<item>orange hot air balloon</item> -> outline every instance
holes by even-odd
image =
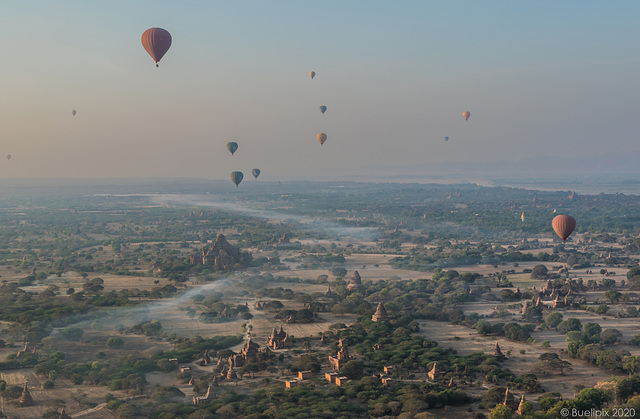
[[[468,111],[464,111],[463,114],[462,114],[466,121],[467,120],[468,120],[470,116],[470,112]]]
[[[315,71],[311,71],[309,74],[309,75],[311,78],[312,79],[314,78],[316,74]]]
[[[317,136],[317,140],[319,141],[322,146],[327,139],[327,135],[324,133],[319,133]]]
[[[554,218],[552,222],[552,226],[554,230],[562,240],[564,243],[574,230],[576,226],[576,220],[572,216],[566,215],[559,215]]]
[[[155,62],[158,68],[158,63],[171,46],[172,40],[170,33],[162,28],[151,28],[142,33],[141,41],[144,48]]]

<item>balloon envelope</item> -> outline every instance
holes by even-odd
[[[311,78],[312,80],[315,76],[317,74],[313,71],[312,70],[309,74],[309,75]]]
[[[322,146],[327,139],[327,135],[324,133],[319,133],[317,136],[317,140],[319,141]]]
[[[554,218],[552,222],[552,226],[554,230],[562,240],[564,243],[574,230],[576,226],[576,220],[572,216],[566,215],[559,215]]]
[[[446,136],[444,137],[445,141],[448,141],[450,139],[448,138],[450,137]]]
[[[255,168],[257,169],[252,169],[252,172],[251,172],[255,179],[257,179],[261,172],[260,169]]]
[[[464,116],[465,120],[468,120],[470,116],[470,112],[468,111],[464,111],[463,114],[463,118]]]
[[[231,142],[227,143],[227,149],[231,152],[232,156],[238,148],[238,144],[235,142]]]
[[[147,30],[142,34],[141,41],[144,48],[155,62],[157,64],[165,54],[171,46],[172,40],[170,33],[162,28],[155,28],[155,27]]]
[[[238,186],[243,179],[243,173],[239,171],[233,171],[235,172],[231,172],[230,177],[231,181],[238,187]]]
[[[327,108],[327,107],[323,105],[324,106],[320,106],[319,108],[323,115],[326,112]]]
[[[71,111],[73,112],[71,112],[73,116],[75,116],[77,112],[75,109],[73,110]]]
[[[6,156],[7,160],[10,160],[12,156],[10,155],[12,154],[7,154]]]

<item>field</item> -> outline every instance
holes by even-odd
[[[217,398],[223,399],[230,389],[248,400],[263,388],[283,390],[285,381],[295,378],[295,364],[304,358],[318,363],[310,389],[319,389],[327,399],[333,390],[323,377],[342,340],[361,371],[343,372],[354,377],[352,386],[364,386],[367,378],[380,373],[380,365],[370,362],[376,338],[382,349],[412,328],[406,339],[420,338],[461,355],[481,353],[489,358],[497,341],[508,358],[503,362],[475,369],[471,383],[459,386],[471,399],[459,406],[454,403],[421,408],[436,417],[462,417],[471,412],[489,412],[479,404],[492,387],[518,384],[486,372],[536,378],[537,390],[512,388],[539,409],[538,397],[550,392],[571,401],[584,389],[631,375],[621,358],[640,356],[637,340],[638,285],[628,273],[640,260],[640,242],[627,231],[604,231],[602,217],[593,218],[599,231],[578,230],[566,245],[539,231],[551,210],[568,199],[553,193],[538,194],[549,202],[530,208],[534,195],[525,191],[466,186],[470,191],[456,196],[448,187],[423,187],[408,185],[381,192],[380,186],[349,197],[349,192],[327,192],[326,201],[295,187],[289,193],[263,194],[254,208],[233,212],[249,202],[241,199],[228,210],[215,196],[106,196],[76,198],[90,209],[78,212],[56,210],[55,218],[43,207],[0,210],[0,216],[20,219],[6,224],[4,253],[0,252],[3,305],[0,356],[9,368],[2,371],[9,392],[2,399],[4,413],[22,417],[50,416],[62,406],[74,417],[162,417],[155,409],[166,398],[188,407],[194,395],[202,395],[211,383]],[[583,325],[597,324],[603,332],[614,330],[619,334],[614,343],[597,343],[598,349],[617,354],[604,366],[569,354],[566,336],[543,322],[554,311]],[[432,355],[413,367],[390,353],[383,356],[395,359],[397,388],[388,390],[382,407],[350,397],[351,404],[383,416],[402,404],[405,385],[438,393],[447,383],[431,383],[425,374],[433,361],[446,362]],[[294,343],[290,348],[276,349],[259,368],[237,367],[238,379],[223,379],[215,364],[227,365],[230,353],[241,354],[249,339],[263,349],[274,328],[282,327]],[[548,278],[559,288],[572,289],[572,307],[553,310],[548,294],[538,317],[523,317],[522,306],[546,286]],[[217,243],[221,232],[227,237],[222,258],[239,249],[252,255],[224,268],[192,264]],[[385,303],[393,329],[382,337],[369,320],[379,302]],[[611,198],[613,204],[584,196],[600,213],[628,198],[625,210],[633,221],[635,197]],[[540,369],[540,357],[552,354],[571,364],[563,372]],[[15,387],[27,383],[35,405],[18,408]],[[146,366],[138,384],[125,383],[136,371],[119,366],[128,359]],[[508,338],[501,328],[509,324],[529,328],[529,338]],[[206,349],[198,344],[206,340],[213,364],[199,365]],[[26,340],[37,354],[16,357]],[[521,211],[512,209],[516,200],[527,210],[527,223],[518,219]],[[533,279],[532,272],[543,264],[549,271],[542,279]],[[347,287],[358,270],[362,283],[353,290]],[[214,348],[217,339],[228,335],[234,343]],[[171,354],[179,354],[180,364],[166,367]],[[493,329],[485,335],[474,327],[483,322]],[[514,212],[513,220],[495,215],[496,206],[501,213]],[[461,378],[453,367],[445,373],[461,382]],[[238,407],[228,402],[221,411],[230,412]],[[64,356],[63,363],[54,364],[50,356]],[[379,215],[366,209],[374,201]],[[273,307],[257,308],[266,301]]]

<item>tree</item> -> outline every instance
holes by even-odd
[[[613,290],[609,289],[611,290],[607,290],[604,294],[604,298],[608,300],[609,302],[613,304],[617,303],[620,299],[622,295],[620,292]]]
[[[547,278],[548,270],[544,265],[536,265],[532,270],[531,274],[531,278],[534,279],[545,279]]]
[[[95,278],[83,284],[83,291],[88,294],[91,294],[98,295],[100,291],[104,290],[104,280],[101,278]]]
[[[118,349],[123,347],[124,346],[124,342],[121,338],[117,337],[112,337],[108,339],[106,343],[106,347],[110,349]]]
[[[496,405],[501,403],[504,399],[506,389],[505,387],[497,386],[498,387],[493,387],[488,390],[482,398],[480,403],[480,407],[487,409],[493,409]]]
[[[156,364],[158,368],[162,371],[167,372],[177,369],[177,365],[166,358],[162,358],[164,359],[159,359]]]
[[[344,303],[338,303],[333,306],[331,310],[333,314],[335,314],[339,316],[343,316],[345,313],[349,311],[349,306]]]
[[[363,373],[363,365],[361,361],[351,360],[346,363],[340,370],[339,373],[347,377],[352,380],[358,380],[362,377]]]
[[[541,308],[534,305],[526,308],[523,318],[525,321],[532,322],[537,322],[541,321],[543,312]]]
[[[475,327],[478,333],[482,335],[487,335],[491,333],[492,329],[491,325],[488,321],[484,320],[479,320],[475,325]]]
[[[545,325],[550,328],[555,328],[561,323],[563,319],[563,315],[561,313],[557,312],[552,312],[545,317]]]
[[[633,267],[627,272],[626,276],[628,280],[629,280],[635,276],[639,276],[640,274],[640,267]]]
[[[600,341],[601,339],[600,334],[602,330],[601,326],[597,323],[587,323],[584,327],[584,333],[588,338],[591,343],[595,343]]]
[[[607,400],[608,402],[608,397],[605,393],[598,389],[592,388],[585,388],[576,396],[575,401],[577,408],[583,410],[588,410],[594,408],[598,408],[602,406]]]
[[[605,345],[610,345],[615,344],[622,336],[622,334],[619,330],[611,328],[613,329],[605,329],[600,335],[600,337],[602,341]]]
[[[313,355],[301,355],[292,363],[291,368],[291,372],[306,371],[319,372],[321,368],[321,365],[317,357]]]
[[[555,371],[559,371],[560,375],[564,375],[565,370],[571,370],[571,364],[567,361],[560,359],[558,355],[554,353],[544,353],[539,356],[539,362],[533,366],[534,371],[543,373],[544,375],[548,375],[549,372]]]
[[[66,339],[74,341],[78,341],[82,339],[83,333],[84,333],[82,329],[78,327],[68,327],[64,329],[63,328],[62,334]]]
[[[510,408],[509,408],[503,404],[497,404],[491,411],[489,415],[489,419],[511,419],[513,418],[513,414]]]
[[[582,325],[579,319],[575,318],[570,318],[558,324],[557,331],[560,333],[566,334],[567,332],[572,331],[581,331],[582,329]]]
[[[622,365],[624,370],[628,372],[629,376],[630,377],[638,371],[640,367],[640,357],[636,356],[625,356],[622,360]]]
[[[133,417],[135,417],[136,413],[136,410],[134,406],[130,404],[126,403],[122,403],[116,410],[115,413],[118,418],[119,419],[127,419]]]

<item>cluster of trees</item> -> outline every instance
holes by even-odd
[[[476,322],[475,327],[479,334],[486,336],[488,335],[503,336],[510,340],[527,342],[531,337],[530,333],[534,331],[536,327],[534,324],[529,324],[521,325],[517,323],[498,323],[492,324],[485,320],[480,320]]]

